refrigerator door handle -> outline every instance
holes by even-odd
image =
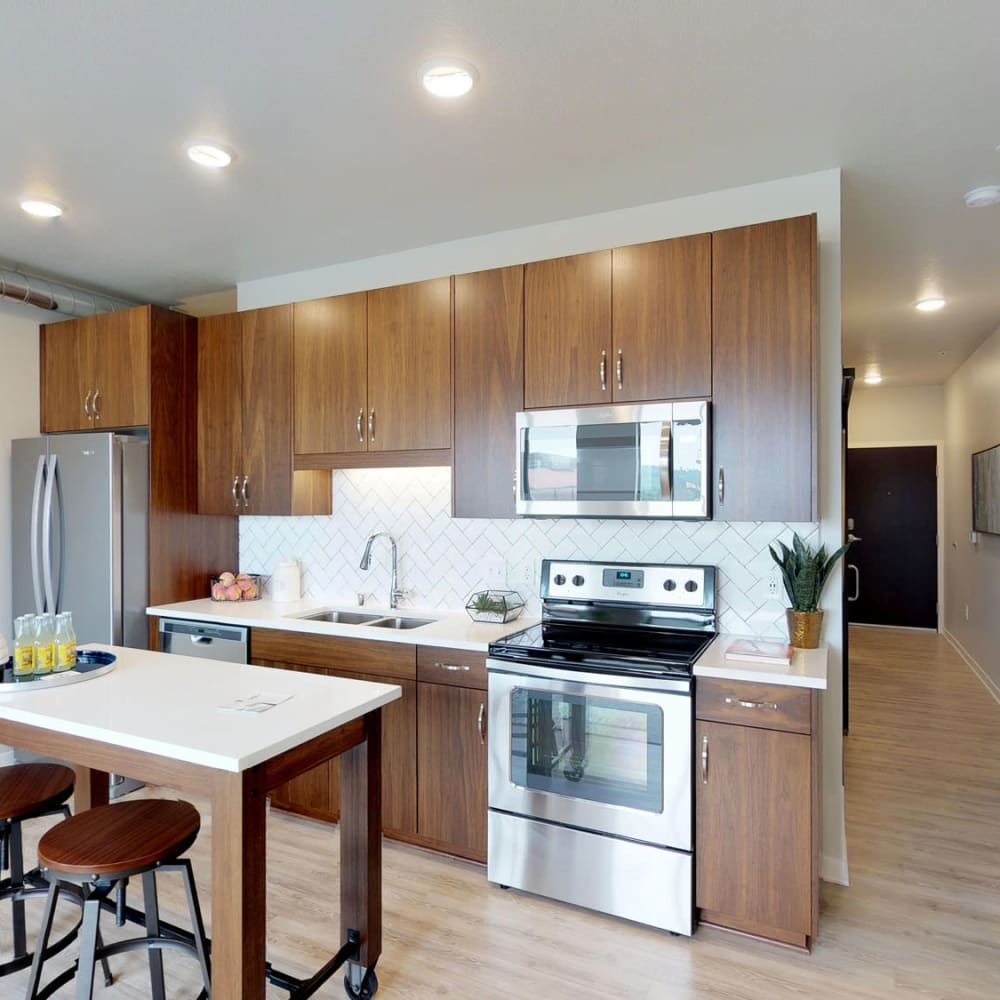
[[[45,455],[39,455],[37,463],[32,502],[30,537],[32,579],[36,610],[36,614],[41,615],[44,610],[44,599],[39,565],[40,525],[40,511],[42,496],[42,488],[46,459]]]
[[[45,492],[42,527],[42,559],[47,610],[51,615],[56,613],[56,604],[53,583],[51,543],[52,496],[56,480],[57,468],[57,455],[53,454],[45,487]]]

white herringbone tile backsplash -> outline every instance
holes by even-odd
[[[358,592],[366,592],[369,603],[387,603],[390,561],[387,540],[376,540],[369,572],[358,569],[366,538],[374,531],[387,530],[398,540],[400,585],[407,593],[401,607],[460,609],[471,591],[506,585],[528,598],[527,612],[537,614],[540,559],[551,558],[715,564],[719,569],[718,605],[721,631],[779,637],[785,635],[784,601],[768,595],[768,578],[776,569],[766,548],[778,538],[789,541],[793,529],[816,545],[818,525],[751,522],[573,519],[452,519],[450,470],[446,468],[341,470],[333,473],[333,515],[318,517],[243,517],[240,521],[240,570],[270,575],[281,558],[297,558],[303,569],[303,596],[335,603],[355,604]]]

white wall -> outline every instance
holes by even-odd
[[[856,387],[849,410],[849,447],[925,444],[944,440],[944,387],[940,385],[900,387]]]
[[[999,328],[947,381],[944,388],[947,431],[944,468],[946,519],[945,536],[945,580],[948,597],[945,608],[945,630],[1000,701],[1000,536],[979,533],[976,545],[970,541],[971,521],[971,454],[1000,443],[1000,332]]]
[[[39,431],[39,379],[38,334],[41,312],[29,307],[0,302],[0,420],[0,631],[11,641],[11,561],[10,542],[11,534],[10,511],[11,492],[10,473],[10,440],[37,435]]]
[[[841,178],[839,168],[817,173],[455,241],[312,270],[240,283],[237,288],[239,308],[244,310],[582,252],[816,213],[819,245],[819,438],[820,538],[830,549],[840,545],[842,496],[840,411],[841,357]],[[847,883],[847,862],[842,775],[842,700],[840,567],[825,592],[826,621],[824,639],[830,646],[829,687],[824,699],[822,872],[825,879]]]

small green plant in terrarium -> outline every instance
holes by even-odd
[[[506,609],[505,604],[502,600],[494,598],[489,592],[482,592],[474,595],[472,605],[475,610],[481,612],[489,612],[503,614]]]
[[[471,594],[466,604],[466,609],[474,621],[484,622],[503,623],[512,621],[518,617],[524,606],[524,600],[517,592],[506,590],[486,590]]]

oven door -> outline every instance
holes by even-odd
[[[681,850],[692,850],[692,701],[689,680],[651,682],[489,660],[489,805],[492,809]],[[664,688],[650,691],[651,683]]]

